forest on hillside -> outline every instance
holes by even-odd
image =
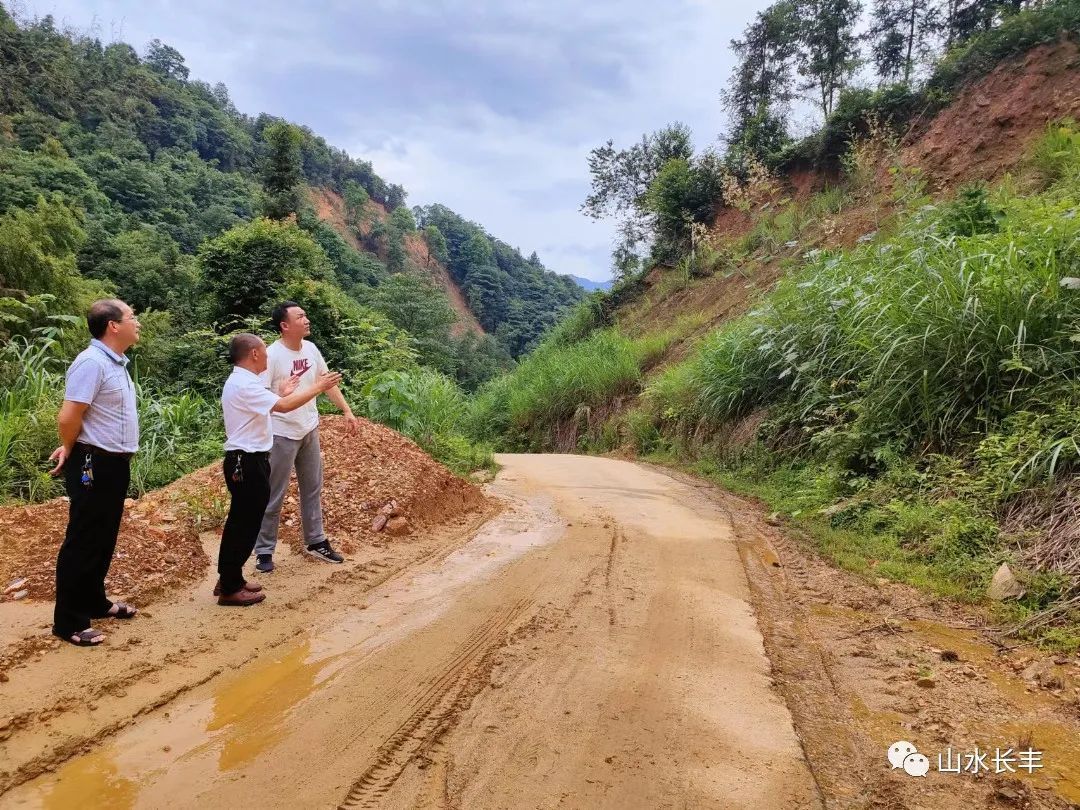
[[[51,17],[17,19],[0,4],[0,376],[4,381],[0,419],[0,498],[45,498],[60,491],[41,465],[53,442],[64,365],[88,339],[81,316],[91,299],[116,294],[139,311],[144,335],[132,356],[145,417],[144,449],[135,465],[135,492],[160,485],[215,456],[220,442],[216,397],[228,370],[224,351],[230,335],[239,329],[266,333],[272,302],[288,297],[303,303],[328,363],[346,375],[347,394],[362,411],[407,433],[456,469],[471,469],[486,457],[461,438],[458,426],[467,392],[514,364],[585,293],[576,285],[442,205],[408,208],[405,189],[378,176],[369,162],[354,158],[304,127],[264,114],[250,116],[236,109],[225,86],[193,79],[181,53],[156,39],[140,54],[131,45],[59,29]],[[458,329],[447,296],[432,280],[430,260],[445,264],[486,333]],[[340,194],[345,210],[344,230],[319,219],[312,192]]]
[[[314,247],[293,275],[329,286],[346,309],[334,316],[386,324],[387,334],[405,326],[398,307],[402,298],[417,298],[433,317],[421,320],[428,332],[405,336],[421,362],[473,384],[531,346],[581,291],[568,280],[546,270],[535,255],[528,258],[442,206],[422,234],[433,254],[444,261],[454,256],[453,276],[491,338],[450,338],[442,302],[409,258],[403,242],[417,227],[403,188],[379,178],[368,161],[356,160],[308,130],[262,114],[253,117],[237,111],[225,86],[191,79],[181,53],[155,39],[141,57],[131,45],[58,30],[51,17],[16,22],[0,5],[0,211],[10,231],[16,219],[26,228],[51,230],[51,243],[26,246],[46,253],[53,270],[44,274],[14,261],[0,270],[0,288],[55,296],[54,311],[69,311],[88,283],[110,288],[140,309],[169,313],[168,333],[177,340],[198,329],[229,330],[229,319],[255,315],[264,301],[249,301],[240,310],[217,298],[205,270],[216,239],[235,238],[260,217],[295,223],[295,249]],[[306,186],[329,188],[349,198],[352,222],[365,249],[359,251],[316,217],[304,191]],[[390,277],[410,271],[413,278],[379,291]],[[462,259],[465,243],[473,240],[475,249]]]

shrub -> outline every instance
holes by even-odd
[[[386,371],[370,379],[360,392],[368,417],[407,436],[456,473],[462,474],[491,464],[490,449],[470,442],[463,434],[467,405],[464,394],[449,377],[429,370],[411,372]]]
[[[1035,145],[1030,161],[1048,186],[1062,179],[1080,174],[1080,128],[1073,119],[1067,120],[1049,125],[1046,132]]]

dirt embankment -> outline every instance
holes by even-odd
[[[358,436],[349,435],[340,416],[324,416],[320,433],[325,464],[323,500],[326,531],[346,554],[387,536],[372,531],[371,524],[380,507],[396,499],[411,532],[422,532],[484,507],[485,499],[475,486],[454,476],[409,440],[385,427],[360,418]],[[110,593],[144,606],[164,592],[204,577],[211,562],[198,535],[223,523],[229,498],[218,464],[213,464],[127,505],[107,585]],[[6,598],[21,590],[28,591],[26,599],[51,600],[54,594],[55,561],[67,521],[66,497],[35,505],[0,507],[0,584],[23,578],[27,581]],[[282,511],[282,539],[299,549],[301,526],[294,480]]]
[[[1070,117],[1080,117],[1080,46],[1067,40],[1031,49],[1026,55],[1003,63],[987,76],[962,90],[951,104],[922,127],[916,127],[902,153],[904,164],[919,166],[936,181],[939,189],[954,189],[960,184],[976,180],[992,181],[1015,169],[1024,158],[1032,142],[1042,134],[1050,123]]]
[[[407,255],[416,268],[429,275],[436,285],[445,292],[452,308],[457,316],[457,321],[450,329],[456,337],[468,331],[478,335],[484,334],[484,330],[470,309],[462,292],[445,267],[431,256],[422,234],[414,233],[406,236],[405,243]],[[324,187],[310,189],[310,198],[320,219],[329,224],[353,247],[359,251],[365,250],[351,226],[347,225],[344,201],[335,191]],[[384,207],[369,200],[368,211],[377,219],[385,222],[389,216]],[[360,225],[360,233],[366,236],[371,231],[371,220]]]
[[[1065,40],[1037,48],[1003,63],[991,73],[960,91],[952,103],[934,116],[912,127],[897,156],[903,166],[920,168],[931,182],[931,192],[950,197],[963,182],[993,181],[1022,170],[1031,145],[1053,121],[1080,117],[1080,45]],[[695,342],[725,322],[744,313],[791,268],[801,263],[801,255],[812,248],[850,247],[890,222],[897,212],[891,193],[892,179],[884,162],[876,180],[867,189],[857,189],[839,212],[811,221],[792,243],[758,248],[736,267],[723,267],[712,275],[683,285],[673,283],[673,270],[651,274],[645,294],[621,308],[615,319],[634,333],[667,329],[688,315],[697,319],[697,326],[671,349],[663,365],[680,360]],[[801,170],[781,179],[781,186],[765,202],[749,212],[726,206],[718,210],[710,232],[720,245],[732,246],[749,235],[759,224],[781,212],[787,203],[803,204],[815,193],[840,182],[838,178]]]

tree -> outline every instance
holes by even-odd
[[[268,150],[263,165],[263,183],[265,194],[264,213],[270,219],[283,219],[298,211],[300,199],[300,184],[303,179],[301,145],[304,137],[297,127],[283,123],[274,123],[264,128],[263,137]]]
[[[456,378],[465,392],[474,392],[485,382],[513,368],[514,362],[509,352],[491,335],[478,335],[472,332],[466,332],[452,341],[455,358]]]
[[[385,204],[388,209],[392,210],[404,205],[406,200],[407,194],[402,186],[395,184],[386,185],[385,200]]]
[[[395,227],[390,227],[387,231],[386,266],[388,271],[393,274],[400,273],[406,269],[407,253],[404,241],[404,234]]]
[[[494,265],[494,253],[491,241],[482,233],[476,232],[469,238],[462,251],[462,262],[467,266],[466,280],[474,269],[484,266]]]
[[[1039,2],[1030,0],[945,0],[944,9],[946,37],[946,49],[963,43],[975,35],[989,30],[1004,17],[1019,12],[1025,7]]]
[[[193,312],[193,291],[198,287],[198,276],[190,257],[182,257],[176,242],[156,228],[144,227],[136,230],[122,232],[112,242],[109,256],[94,269],[94,275],[111,281],[116,287],[117,295],[137,310],[156,309],[189,315]]]
[[[782,0],[759,13],[754,21],[747,27],[741,40],[732,40],[731,47],[740,61],[722,96],[723,103],[732,118],[732,128],[726,140],[731,148],[739,152],[748,152],[760,157],[777,152],[787,140],[786,121],[794,90],[793,61],[797,51],[798,31],[795,0]]]
[[[635,255],[639,246],[648,240],[652,227],[652,213],[646,202],[646,195],[651,184],[664,165],[671,159],[689,160],[693,155],[690,130],[684,124],[677,122],[647,136],[628,149],[616,150],[611,140],[590,152],[588,163],[591,179],[591,190],[581,208],[582,212],[595,220],[615,215],[620,220],[619,231],[621,238],[612,256],[617,265],[627,255]]]
[[[369,196],[367,192],[357,181],[349,179],[345,183],[343,189],[343,197],[350,222],[355,228],[361,225],[366,221],[368,215],[367,208],[369,201]]]
[[[399,206],[392,211],[390,218],[391,225],[403,234],[415,232],[417,227],[414,217],[410,209],[404,206]]]
[[[66,305],[72,304],[78,276],[76,268],[75,255],[85,236],[75,212],[57,195],[50,199],[40,198],[32,209],[15,209],[0,217],[0,288],[23,291],[32,294],[50,294]]]
[[[869,33],[872,57],[878,74],[883,82],[902,81],[904,85],[910,87],[916,66],[928,57],[931,51],[932,38],[940,27],[939,8],[930,0],[875,0],[872,23]]]
[[[453,373],[453,359],[450,340],[450,327],[456,321],[456,316],[445,295],[429,278],[407,272],[391,276],[377,288],[371,300],[371,305],[386,316],[395,326],[408,332],[421,362],[446,373]]]
[[[445,265],[449,262],[449,254],[447,242],[440,229],[434,225],[427,225],[424,230],[424,237],[429,251],[429,255],[438,263]]]
[[[660,260],[674,259],[685,247],[691,224],[707,222],[711,217],[716,203],[721,197],[721,161],[714,152],[706,152],[701,158],[690,161],[680,158],[669,160],[655,178],[646,195],[646,205],[655,217],[655,241],[653,257]]]
[[[264,218],[235,227],[219,237],[204,243],[198,254],[198,266],[201,273],[203,289],[209,294],[210,318],[222,333],[248,317],[268,317],[271,305],[281,294],[282,288],[291,281],[324,280],[329,278],[330,270],[326,255],[310,236],[294,223],[274,221]]]
[[[858,41],[855,30],[862,8],[861,0],[798,0],[799,30],[800,47],[797,57],[797,70],[805,80],[799,89],[811,91],[819,104],[824,118],[830,115],[839,94],[851,77],[859,64]]]
[[[175,49],[163,43],[158,38],[149,42],[145,63],[155,72],[164,77],[180,81],[187,81],[190,70],[186,67],[184,57]]]

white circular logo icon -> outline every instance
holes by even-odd
[[[912,754],[917,754],[917,749],[912,743],[905,741],[897,741],[889,747],[887,754],[888,759],[893,769],[902,768],[904,765],[905,758]]]
[[[924,777],[930,769],[929,760],[925,755],[916,752],[908,755],[904,760],[903,767],[906,773],[911,776],[918,777]]]

